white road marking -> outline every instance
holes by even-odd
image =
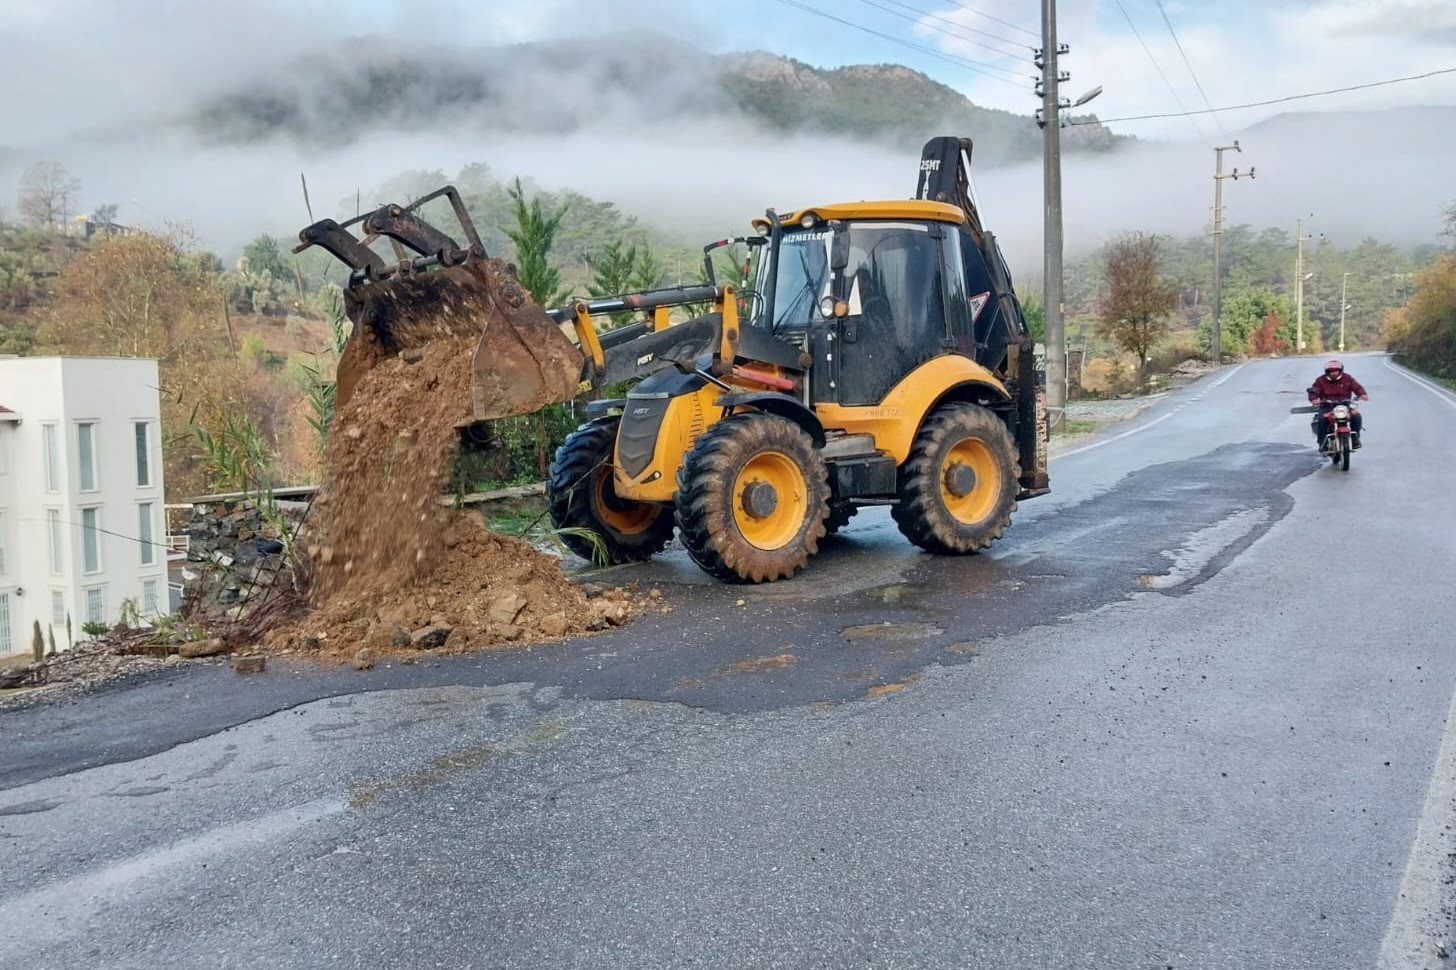
[[[1456,407],[1456,400],[1445,390],[1425,379],[1411,374],[1401,367],[1392,363],[1391,359],[1387,357],[1384,362],[1386,367],[1394,373],[1408,380],[1437,397],[1449,406]]]
[[[1435,762],[1422,812],[1401,881],[1392,916],[1384,937],[1377,966],[1378,970],[1422,970],[1437,965],[1452,945],[1452,921],[1447,910],[1449,899],[1448,883],[1456,820],[1456,693],[1446,716],[1446,730]]]
[[[1453,947],[1452,919],[1446,912],[1452,853],[1456,846],[1456,760],[1456,694],[1452,697],[1445,724],[1446,728],[1432,773],[1421,817],[1406,864],[1392,916],[1382,944],[1378,965],[1379,970],[1416,970],[1436,965]],[[1448,405],[1456,408],[1456,398],[1437,386],[1398,367],[1387,357],[1384,364],[1394,373],[1427,390]]]
[[[1227,373],[1205,387],[1197,394],[1185,400],[1174,407],[1167,413],[1149,422],[1109,438],[1052,456],[1052,460],[1064,459],[1123,439],[1146,430],[1172,417],[1187,406],[1200,400],[1211,390],[1220,386],[1245,367],[1246,363],[1238,365]]]

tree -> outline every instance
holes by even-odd
[[[587,291],[594,297],[610,297],[635,292],[633,280],[637,270],[639,248],[634,244],[626,246],[624,240],[617,238],[607,242],[596,256],[588,258],[588,264],[593,273],[592,279]],[[618,328],[631,320],[632,312],[611,314],[611,325]]]
[[[1221,342],[1224,352],[1234,356],[1251,352],[1265,354],[1274,353],[1271,344],[1281,335],[1272,331],[1262,338],[1264,350],[1254,348],[1252,342],[1255,334],[1260,332],[1272,316],[1281,322],[1276,325],[1276,331],[1282,323],[1293,319],[1294,311],[1293,301],[1265,287],[1248,287],[1232,291],[1223,302],[1221,321]],[[1199,346],[1206,351],[1211,347],[1211,318],[1200,326],[1198,337]]]
[[[1415,288],[1407,305],[1388,311],[1385,332],[1389,348],[1400,362],[1446,379],[1456,379],[1456,256],[1448,254],[1439,257],[1434,264],[1418,271],[1415,278]]]
[[[19,188],[18,207],[21,217],[34,226],[53,227],[63,223],[71,213],[80,184],[60,163],[53,161],[42,161],[32,164],[22,175]]]
[[[1035,342],[1040,343],[1044,342],[1045,336],[1045,309],[1042,294],[1030,287],[1019,297],[1019,301],[1025,323]]]
[[[568,294],[560,288],[560,272],[550,264],[549,255],[557,232],[567,212],[567,205],[561,204],[549,215],[545,213],[540,196],[534,196],[528,204],[519,177],[508,192],[514,207],[515,228],[505,230],[516,249],[516,264],[520,281],[542,307],[551,307],[563,302]]]
[[[267,234],[260,234],[247,244],[242,251],[241,258],[252,271],[259,272],[266,271],[276,279],[287,280],[293,273],[276,238]]]
[[[1287,323],[1276,311],[1270,311],[1259,328],[1250,335],[1248,346],[1250,352],[1264,356],[1271,356],[1287,353],[1293,343],[1289,340]]]
[[[90,217],[91,222],[95,223],[101,231],[110,232],[119,212],[119,206],[113,203],[106,203],[97,206]]]
[[[1160,245],[1157,237],[1139,232],[1122,235],[1106,248],[1104,260],[1110,291],[1101,308],[1099,333],[1122,349],[1138,356],[1140,380],[1146,381],[1147,361],[1152,348],[1168,331],[1168,316],[1176,306],[1178,295],[1177,287],[1162,274],[1160,267]]]

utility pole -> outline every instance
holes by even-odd
[[[1303,333],[1303,291],[1306,278],[1303,265],[1303,243],[1316,237],[1305,235],[1303,229],[1304,218],[1299,218],[1297,222],[1297,240],[1296,278],[1297,284],[1296,334],[1296,353],[1303,353],[1305,349],[1305,343]],[[1306,218],[1312,219],[1312,214]]]
[[[1345,334],[1346,312],[1348,305],[1346,301],[1347,283],[1349,272],[1344,272],[1342,276],[1341,303],[1340,328],[1339,335],[1338,351],[1342,354],[1345,350]]]
[[[1063,229],[1060,156],[1060,112],[1059,83],[1068,78],[1059,73],[1058,58],[1069,50],[1058,44],[1056,26],[1056,0],[1042,0],[1042,44],[1038,64],[1042,71],[1039,93],[1043,101],[1038,121],[1042,125],[1044,141],[1044,336],[1046,355],[1047,403],[1049,428],[1053,433],[1064,429],[1067,385],[1065,333],[1063,314]]]
[[[1230,178],[1236,180],[1242,177],[1255,178],[1253,168],[1242,175],[1236,167],[1231,173],[1223,173],[1222,156],[1225,151],[1242,152],[1238,141],[1234,140],[1231,146],[1215,147],[1216,163],[1214,178],[1215,184],[1215,197],[1213,213],[1213,236],[1214,256],[1213,279],[1213,301],[1211,331],[1211,361],[1216,365],[1221,363],[1221,239],[1223,228],[1222,181]]]
[[[1100,84],[1072,102],[1061,100],[1059,85],[1070,79],[1070,75],[1059,70],[1058,58],[1070,52],[1066,44],[1058,44],[1056,28],[1056,0],[1042,0],[1042,48],[1035,51],[1035,63],[1043,72],[1035,90],[1043,105],[1037,113],[1037,123],[1043,129],[1044,145],[1044,338],[1046,352],[1047,405],[1049,430],[1055,433],[1064,429],[1067,386],[1065,327],[1064,323],[1063,234],[1060,143],[1061,113],[1063,109],[1080,107],[1098,96],[1102,90]]]

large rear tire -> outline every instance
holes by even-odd
[[[826,464],[810,436],[787,418],[751,411],[726,417],[701,436],[684,460],[677,476],[676,520],[685,549],[702,569],[722,581],[759,583],[788,578],[805,566],[825,534],[829,493]]]
[[[604,555],[608,565],[648,560],[672,539],[674,524],[670,511],[662,506],[618,498],[613,483],[613,458],[618,422],[616,416],[593,420],[574,431],[556,452],[547,481],[548,512],[553,526],[559,530],[579,529],[595,533],[601,543],[600,547],[586,536],[568,531],[560,534],[561,541],[575,553],[593,562]]]
[[[899,499],[891,514],[904,535],[917,546],[936,554],[964,554],[978,552],[1000,537],[1016,508],[1018,453],[1005,423],[989,410],[972,404],[949,404],[933,412],[915,438],[910,455],[899,472]]]

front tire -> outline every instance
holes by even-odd
[[[702,569],[722,581],[759,583],[788,578],[805,566],[825,534],[829,494],[826,463],[810,437],[797,425],[782,417],[754,411],[725,417],[700,437],[678,471],[675,517],[685,549]]]
[[[561,541],[576,554],[594,563],[604,557],[608,565],[648,560],[671,540],[674,526],[671,514],[662,506],[618,498],[613,483],[613,459],[618,423],[616,416],[593,420],[574,431],[556,452],[547,481],[548,514],[557,530],[585,530],[595,534],[601,544],[600,548],[591,538],[572,531],[560,532]]]
[[[1351,457],[1351,439],[1349,433],[1341,433],[1338,438],[1338,451],[1337,458],[1342,471],[1348,471]]]
[[[972,404],[951,404],[934,411],[916,436],[910,455],[899,472],[899,501],[891,513],[902,533],[913,543],[930,552],[940,554],[965,554],[980,551],[1001,536],[1016,507],[1018,454],[1005,423],[987,409]]]

